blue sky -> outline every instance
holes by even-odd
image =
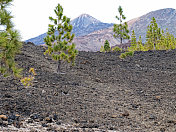
[[[35,37],[45,32],[47,32],[49,21],[48,17],[54,15],[54,10],[58,3],[59,3],[63,6],[64,10],[64,15],[73,19],[84,13],[86,13],[94,17],[103,22],[114,23],[118,23],[114,16],[118,15],[118,9],[119,5],[121,5],[124,11],[125,16],[127,17],[126,21],[140,16],[152,11],[165,8],[172,8],[176,9],[176,1],[174,0],[14,0],[11,10],[14,17],[13,21],[15,25],[15,28],[19,30],[23,41],[30,38]]]

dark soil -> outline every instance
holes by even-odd
[[[33,86],[26,88],[18,81],[12,78],[6,78],[0,77],[0,114],[9,116],[11,115],[18,114],[22,117],[38,118],[41,122],[45,117],[51,117],[61,124],[67,123],[80,128],[96,128],[103,130],[125,131],[129,132],[133,131],[138,132],[149,132],[153,131],[158,132],[172,132],[176,131],[176,50],[166,51],[158,51],[136,52],[133,57],[130,57],[123,60],[118,57],[120,53],[79,52],[76,61],[76,65],[72,67],[66,63],[62,64],[62,70],[66,74],[57,74],[56,72],[57,64],[49,58],[43,55],[45,48],[41,46],[36,46],[32,44],[24,44],[22,51],[17,57],[16,59],[20,67],[24,68],[24,75],[27,76],[29,68],[34,67],[37,74],[33,83]]]

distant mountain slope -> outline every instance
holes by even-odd
[[[113,36],[113,31],[112,33],[113,28],[112,25],[111,27],[104,29],[93,32],[85,36],[77,37],[72,41],[75,43],[76,43],[76,48],[80,51],[99,51],[101,46],[104,45],[106,39],[107,40],[108,40],[111,46],[113,46],[117,44],[118,43],[119,43],[118,39],[115,39]]]
[[[36,37],[26,40],[24,41],[27,42],[31,42],[35,44],[35,45],[39,45],[44,44],[44,42],[43,38],[45,38],[47,34],[48,33],[44,33]]]
[[[167,9],[162,9],[150,12],[140,17],[136,18],[133,19],[127,22],[129,27],[130,33],[131,35],[132,30],[134,30],[138,39],[140,35],[141,35],[143,42],[145,42],[147,27],[150,23],[152,19],[152,17],[155,17],[159,27],[165,31],[167,27],[169,32],[176,36],[176,10],[171,8],[165,8]],[[103,45],[106,39],[110,42],[111,46],[118,45],[119,45],[119,41],[118,39],[114,39],[113,34],[113,26],[106,29],[103,29],[99,31],[96,31],[88,35],[81,37],[79,37],[75,39],[75,43],[77,44],[77,48],[80,50],[86,50],[95,51],[99,51],[101,46],[102,45]]]
[[[165,31],[166,31],[166,28],[168,28],[168,31],[174,35],[175,35],[176,38],[176,10],[171,8],[165,8],[167,9],[162,9],[150,12],[151,13],[147,13],[147,14],[140,17],[132,20],[128,22],[129,28],[130,31],[134,30],[138,39],[141,34],[141,36],[144,43],[146,36],[147,27],[150,23],[153,16],[154,17],[156,18],[156,23],[157,21],[158,27],[159,27]]]
[[[165,31],[166,31],[166,28],[168,28],[168,31],[174,35],[176,38],[176,10],[171,8],[165,8],[167,9],[162,9],[150,12],[140,17],[136,18],[133,19],[127,22],[129,27],[130,32],[130,36],[132,32],[133,29],[135,32],[138,40],[140,34],[144,43],[145,42],[147,27],[150,23],[152,19],[152,17],[155,17],[157,22],[158,26],[159,27]],[[83,37],[76,38],[77,46],[79,50],[83,50],[82,49],[81,47],[85,47],[83,48],[84,50],[99,51],[101,46],[102,45],[103,45],[106,39],[110,42],[111,46],[117,45],[121,44],[119,43],[119,39],[114,39],[113,34],[113,26],[106,29],[105,29],[98,31],[92,33]],[[102,40],[103,41],[98,41],[98,40]],[[87,50],[86,48],[87,45]]]
[[[113,35],[113,24],[103,23],[96,19],[86,14],[84,14],[71,21],[72,25],[74,26],[73,31],[73,33],[75,33],[77,37],[73,39],[76,44],[76,48],[79,50],[90,51],[99,51],[102,44],[103,46],[106,39],[107,40],[109,41],[111,46],[118,45],[119,45],[119,40],[114,38]],[[129,27],[130,33],[131,35],[132,30],[134,30],[138,39],[140,35],[141,35],[143,42],[145,42],[147,27],[150,24],[152,17],[155,17],[159,27],[165,31],[167,27],[169,32],[176,36],[176,10],[171,8],[165,8],[167,9],[162,9],[150,12],[140,17],[131,20],[127,22]],[[43,38],[44,38],[46,34],[43,34],[35,38],[27,40],[27,42],[30,41],[36,44],[43,44]]]
[[[77,37],[87,35],[92,32],[103,29],[105,29],[112,26],[114,24],[104,23],[87,14],[83,14],[78,17],[72,20],[71,23],[73,26],[72,34],[73,32],[76,36]],[[28,40],[25,41],[27,42],[32,42],[37,45],[44,44],[43,38],[48,34],[45,33],[43,34],[42,34],[36,37],[32,38]]]

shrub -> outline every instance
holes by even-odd
[[[36,78],[33,76],[37,75],[35,72],[34,68],[30,68],[29,73],[32,74],[27,77],[22,78],[20,81],[25,87],[27,87],[32,86],[33,82],[33,80]]]
[[[130,52],[121,53],[120,58],[123,59],[127,57],[128,56],[133,56],[134,54],[134,52],[132,51],[128,51]]]
[[[123,59],[126,58],[126,54],[125,53],[121,53],[119,57],[121,58],[119,59]]]
[[[117,52],[122,52],[122,48],[120,48],[117,46],[113,48],[112,47],[112,51]]]
[[[125,52],[126,56],[133,56],[134,54],[134,52],[132,51],[128,51],[130,52]]]

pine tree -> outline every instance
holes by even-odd
[[[127,19],[126,18],[123,13],[123,10],[121,6],[119,6],[118,11],[120,16],[118,16],[120,17],[116,16],[117,20],[121,21],[120,22],[120,24],[114,24],[113,33],[114,31],[114,37],[116,38],[120,38],[120,43],[121,45],[124,39],[128,39],[131,37],[127,34],[129,33],[128,26],[126,22],[123,24],[123,20]]]
[[[137,49],[135,50],[139,51],[143,51],[144,49],[142,42],[141,36],[139,36],[139,39],[137,43]]]
[[[146,45],[145,49],[146,48],[149,50],[154,50],[158,42],[159,39],[160,41],[161,35],[161,31],[159,27],[158,29],[158,26],[156,22],[156,19],[153,17],[151,22],[149,26],[147,28],[146,42],[145,47]]]
[[[158,42],[156,46],[156,50],[164,50],[175,49],[176,47],[176,43],[174,35],[170,34],[168,31],[168,29],[166,29],[166,33],[164,33],[163,29],[161,35],[159,42],[158,40]]]
[[[132,32],[131,41],[131,45],[128,49],[128,51],[136,51],[137,50],[137,46],[136,37],[134,30]]]
[[[20,77],[20,72],[23,70],[17,68],[17,64],[15,62],[15,56],[18,52],[19,53],[21,46],[22,48],[22,44],[20,41],[20,36],[18,32],[18,31],[13,29],[13,25],[11,21],[12,18],[11,14],[7,9],[13,0],[1,0],[0,3],[0,40],[0,72],[3,76],[7,76],[12,75],[16,77]]]
[[[109,43],[107,39],[104,44],[104,48],[105,52],[110,52],[111,50],[110,44]]]
[[[162,29],[160,37],[156,45],[155,50],[164,50],[165,48],[164,49],[165,38],[164,31]]]
[[[176,48],[175,45],[175,39],[173,35],[168,32],[168,29],[166,29],[165,40],[166,38],[166,44],[165,42],[166,50],[172,49],[175,49]]]
[[[49,18],[53,24],[49,24],[47,35],[44,39],[44,41],[48,48],[45,52],[45,54],[47,54],[51,55],[52,59],[57,61],[58,62],[57,73],[61,72],[61,64],[62,60],[72,64],[73,65],[74,65],[76,56],[78,53],[79,52],[75,49],[75,45],[72,41],[74,37],[74,34],[71,34],[72,29],[72,25],[70,23],[70,19],[63,15],[63,9],[61,5],[59,3],[58,5],[54,11],[56,15],[56,19],[52,18],[54,17],[49,17]],[[57,34],[58,32],[58,35],[54,35]],[[70,44],[72,45],[69,45]]]

